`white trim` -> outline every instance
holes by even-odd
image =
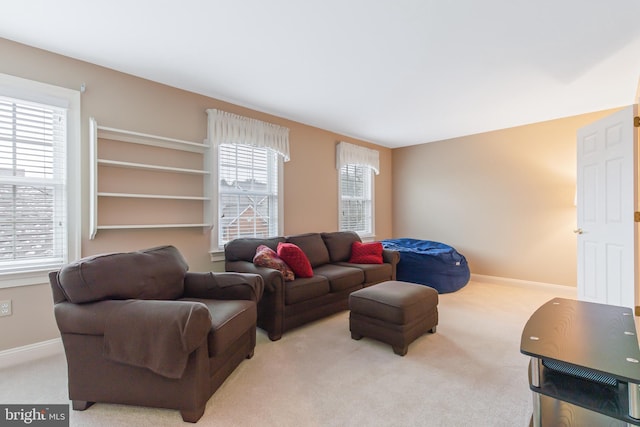
[[[571,294],[575,298],[577,294],[577,288],[570,286],[540,282],[531,281],[494,276],[475,274],[471,274],[470,280],[476,282],[490,283],[510,286],[533,287],[541,287],[563,293]]]
[[[79,258],[81,253],[81,178],[81,161],[80,157],[81,145],[81,98],[80,91],[0,73],[0,94],[32,102],[43,103],[67,108],[67,145],[66,150],[67,160],[66,164],[67,208],[67,263]],[[48,274],[42,271],[45,267],[40,267],[40,270],[4,274],[0,276],[0,288],[34,285],[48,283]]]
[[[370,219],[368,225],[369,230],[366,232],[355,230],[351,230],[358,233],[361,239],[368,239],[375,236],[375,179],[374,170],[365,166],[354,164],[352,166],[360,167],[363,172],[363,175],[368,174],[370,210]],[[343,197],[343,189],[342,168],[338,170],[338,227],[340,231],[346,231],[350,229],[343,228],[343,204],[345,200]],[[348,166],[353,164],[346,164],[342,166]]]
[[[219,191],[220,185],[220,144],[214,140],[211,143],[211,155],[204,160],[212,163],[212,172],[209,180],[205,180],[205,185],[210,186],[212,205],[216,205],[205,213],[212,222],[206,226],[210,227],[210,246],[209,251],[212,261],[217,261],[221,260],[216,254],[221,253],[224,260],[224,244],[220,244],[220,200],[221,192]],[[271,165],[271,156],[275,162],[277,185],[277,230],[271,237],[283,235],[284,223],[284,161],[283,156],[272,150],[264,147],[258,147],[247,145],[256,149],[265,149],[267,154],[267,163]],[[269,166],[268,169],[270,172],[273,168]],[[269,224],[270,230],[272,225],[270,220]],[[237,144],[239,147],[243,144]],[[271,177],[268,182],[271,183]]]
[[[67,189],[67,225],[68,247],[67,262],[74,261],[81,257],[81,249],[82,233],[81,229],[82,221],[82,189],[81,185],[82,179],[80,179],[82,170],[81,149],[82,145],[81,140],[81,99],[80,92],[67,89],[70,105],[69,105],[67,121],[67,163],[66,167],[67,177],[66,181]]]
[[[210,254],[210,259],[212,262],[216,262],[225,261],[225,255],[224,250],[217,250],[215,251],[211,251]]]
[[[0,351],[0,369],[36,360],[42,358],[59,354],[64,352],[64,348],[60,337],[53,339],[10,349],[2,351]]]
[[[49,284],[48,271],[36,270],[36,271],[9,273],[0,275],[0,289],[7,288],[26,286]]]

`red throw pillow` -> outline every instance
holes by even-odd
[[[279,242],[277,248],[277,255],[291,267],[296,276],[306,278],[313,277],[313,271],[309,260],[305,253],[297,245],[290,243],[285,243]]]
[[[383,247],[381,242],[376,242],[364,243],[356,241],[352,243],[351,250],[351,256],[349,260],[350,263],[363,264],[383,264]]]
[[[282,273],[285,281],[291,281],[295,279],[295,275],[291,268],[287,265],[285,261],[280,258],[274,250],[265,245],[259,245],[252,262],[257,266],[261,266],[278,270]]]

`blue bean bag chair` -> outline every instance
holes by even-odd
[[[382,244],[385,249],[400,251],[400,260],[397,266],[396,280],[426,285],[435,289],[440,293],[447,293],[459,290],[469,282],[470,272],[466,258],[451,246],[438,242],[406,238],[381,240]]]

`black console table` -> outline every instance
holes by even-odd
[[[633,314],[630,308],[559,298],[555,298],[541,306],[530,318],[524,328],[521,339],[521,352],[531,357],[529,368],[529,381],[533,396],[533,412],[531,425],[535,427],[562,426],[619,426],[640,425],[640,353]]]

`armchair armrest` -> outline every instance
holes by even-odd
[[[212,325],[211,315],[207,306],[199,302],[164,300],[127,300],[125,304],[112,312],[107,318],[105,326],[103,355],[108,359],[133,366],[143,367],[168,378],[181,378],[186,367],[189,354],[205,342]]]
[[[281,272],[275,269],[257,266],[251,262],[245,261],[227,261],[224,268],[229,272],[238,272],[256,274],[260,275],[263,279],[265,291],[272,292],[276,292],[276,289],[284,287],[284,278]]]
[[[180,378],[184,372],[189,354],[205,342],[207,335],[211,329],[211,316],[207,306],[199,302],[164,300],[133,300],[108,300],[84,304],[76,304],[65,302],[55,304],[55,317],[61,333],[104,336],[103,354],[108,359],[129,365],[147,368],[154,372],[169,378]]]
[[[61,333],[65,333],[85,335],[104,335],[105,325],[109,316],[120,308],[127,304],[127,300],[106,300],[91,303],[77,304],[65,301],[54,304],[54,314],[59,329]]]
[[[262,297],[264,289],[264,282],[262,278],[259,274],[255,274],[232,272],[216,273],[210,272],[206,273],[188,272],[185,277],[184,284],[184,296],[192,298],[232,300],[234,299],[251,300],[257,303]]]

